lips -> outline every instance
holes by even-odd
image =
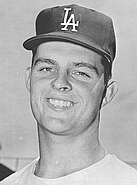
[[[74,104],[74,102],[70,101],[55,99],[51,98],[47,98],[47,101],[48,103],[56,108],[62,108],[60,109],[65,108],[69,108],[73,106]]]

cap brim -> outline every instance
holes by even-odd
[[[39,36],[35,36],[28,39],[23,43],[24,48],[28,50],[32,50],[40,44],[44,42],[53,41],[62,41],[74,43],[85,47],[90,49],[98,53],[99,54],[104,56],[109,62],[111,61],[111,57],[108,53],[103,50],[97,45],[91,41],[84,37],[80,35],[72,33],[64,32],[66,33],[62,32],[52,32],[52,33],[37,35]]]

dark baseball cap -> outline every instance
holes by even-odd
[[[116,47],[115,35],[112,20],[111,18],[101,13],[94,10],[83,7],[73,4],[71,5],[61,6],[57,6],[55,7],[42,10],[38,15],[36,21],[36,36],[30,38],[26,40],[23,44],[24,48],[28,50],[32,50],[38,46],[40,44],[44,42],[51,41],[61,41],[74,43],[85,47],[91,49],[91,50],[100,54],[105,57],[110,64],[111,64],[114,59],[115,55]]]

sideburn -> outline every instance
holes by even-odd
[[[101,107],[103,100],[106,95],[107,87],[107,85],[105,85],[105,87],[102,97],[100,105],[100,110],[101,108]]]

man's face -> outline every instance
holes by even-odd
[[[71,43],[54,41],[55,42],[47,42],[42,44],[38,46],[36,54],[34,58],[34,62],[28,78],[28,82],[27,86],[30,91],[30,97],[31,105],[34,116],[38,123],[40,127],[55,134],[78,134],[84,131],[90,127],[97,118],[99,114],[101,102],[105,86],[104,81],[104,68],[101,62],[101,56],[94,52],[88,49],[81,46],[77,45]]]

